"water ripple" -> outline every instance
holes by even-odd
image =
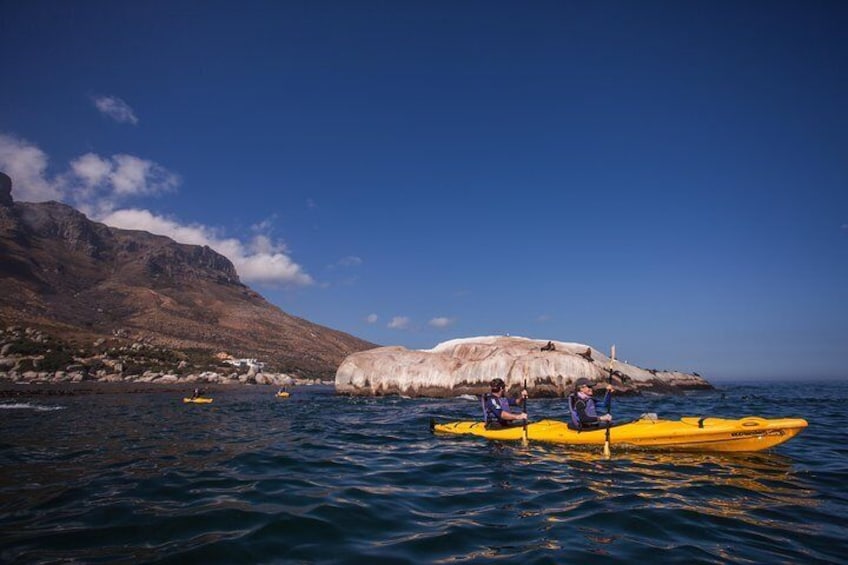
[[[596,450],[577,450],[541,444],[504,444],[474,439],[434,437],[427,430],[428,417],[477,418],[477,404],[466,400],[352,399],[335,396],[325,388],[298,390],[285,403],[274,400],[272,391],[256,387],[220,393],[212,406],[187,406],[168,394],[66,396],[60,409],[39,410],[34,400],[0,412],[0,562],[11,563],[93,562],[142,563],[222,562],[233,563],[352,563],[364,560],[397,563],[558,563],[579,561],[630,562],[661,559],[665,563],[843,563],[848,531],[842,523],[848,507],[844,486],[848,473],[846,417],[834,409],[827,423],[814,420],[807,432],[772,453],[712,455],[619,451],[608,461]],[[707,413],[728,416],[748,414],[793,415],[795,388],[745,386],[681,398],[621,399],[615,411],[626,418],[648,411],[667,417]],[[563,418],[561,401],[533,401],[534,414]],[[845,398],[846,387],[837,386],[827,394],[836,403]],[[740,402],[728,405],[720,394],[727,392]]]

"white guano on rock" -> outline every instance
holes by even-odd
[[[363,395],[399,394],[416,397],[447,397],[485,392],[492,377],[503,378],[513,393],[526,383],[531,396],[562,396],[572,391],[574,380],[584,377],[604,385],[608,381],[610,360],[607,355],[585,344],[502,336],[486,336],[450,340],[428,350],[411,350],[398,346],[381,347],[349,355],[338,368],[335,379],[335,389],[340,394]],[[672,371],[647,370],[616,360],[613,365],[612,385],[620,392],[650,391],[669,393],[695,389],[711,389],[711,385],[698,375]]]

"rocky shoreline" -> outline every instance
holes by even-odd
[[[70,384],[95,383],[172,385],[179,384],[190,385],[194,384],[209,385],[263,385],[286,386],[323,384],[332,385],[334,381],[326,381],[319,379],[297,378],[281,373],[258,373],[253,375],[233,373],[228,375],[223,375],[213,372],[205,372],[197,374],[178,375],[148,371],[140,375],[100,374],[91,375],[81,372],[70,372],[58,371],[54,373],[29,371],[22,373],[12,372],[0,372],[0,381],[18,384]]]
[[[170,394],[182,397],[190,395],[196,386],[186,383],[178,383],[171,385],[151,383],[110,382],[88,381],[80,383],[12,382],[0,380],[0,400],[24,400],[34,398],[56,398],[91,395],[132,394]],[[210,384],[202,386],[205,394],[213,397],[222,394],[239,394],[262,388],[262,386],[233,384]],[[294,385],[288,390],[297,390],[297,386],[332,388],[332,383],[322,382],[307,382]],[[267,386],[268,394],[276,393],[277,387]]]
[[[89,345],[63,342],[40,330],[11,326],[0,332],[0,383],[48,385],[96,383],[116,383],[134,385],[262,385],[285,386],[327,384],[321,379],[266,370],[253,366],[240,370],[225,365],[210,351],[178,351],[155,346],[148,342],[128,339],[123,331],[110,338],[99,338]]]

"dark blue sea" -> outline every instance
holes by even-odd
[[[543,444],[504,444],[480,439],[431,436],[427,426],[430,416],[445,420],[478,418],[479,404],[467,399],[352,398],[336,396],[331,387],[296,387],[290,399],[275,399],[273,388],[241,387],[215,390],[213,405],[183,405],[181,391],[88,388],[70,395],[27,394],[24,386],[15,389],[19,397],[0,399],[0,562],[8,563],[688,563],[845,563],[848,558],[848,384],[834,383],[792,383],[719,384],[717,390],[684,395],[615,398],[612,412],[621,419],[652,411],[668,419],[686,415],[807,417],[810,428],[771,452],[737,455],[659,453],[615,450],[608,461],[599,450],[579,450]],[[530,418],[566,417],[561,400],[530,400]]]

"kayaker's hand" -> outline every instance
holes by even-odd
[[[521,396],[523,399],[527,399],[529,396],[527,391],[526,389],[521,391]]]
[[[599,421],[604,422],[611,422],[612,420],[612,416],[609,414],[604,414],[598,418]]]
[[[614,387],[612,385],[608,385],[606,388],[607,391],[611,393],[614,392]]]

